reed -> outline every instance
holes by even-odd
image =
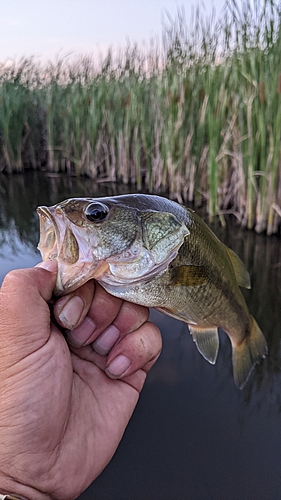
[[[163,42],[161,47],[152,41],[146,50],[132,45],[114,55],[111,49],[99,62],[90,57],[70,61],[66,59],[40,66],[31,59],[0,65],[0,171],[9,173],[41,168],[73,175],[88,175],[95,181],[114,181],[132,185],[137,189],[165,193],[181,202],[192,202],[206,205],[210,219],[232,212],[242,224],[259,232],[276,233],[280,224],[281,198],[281,11],[279,3],[274,0],[244,0],[240,8],[235,0],[228,0],[219,18],[213,13],[207,17],[201,8],[196,9],[189,27],[183,9],[179,9],[175,20],[168,15],[163,26]]]

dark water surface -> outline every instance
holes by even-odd
[[[197,351],[185,325],[152,310],[151,317],[162,331],[164,346],[161,357],[149,375],[137,407],[114,458],[102,474],[79,498],[85,500],[281,500],[281,362],[280,349],[281,327],[281,246],[278,237],[269,238],[242,230],[231,220],[226,229],[219,227],[213,228],[222,240],[240,255],[250,272],[253,288],[245,294],[249,308],[265,334],[269,345],[269,357],[256,368],[244,390],[240,392],[233,383],[230,342],[224,332],[220,334],[221,343],[216,366],[209,365]],[[115,187],[70,178],[30,176],[0,177],[0,284],[9,269],[32,266],[41,259],[36,249],[39,233],[35,209],[38,205],[55,203],[71,196],[100,196],[117,194]]]

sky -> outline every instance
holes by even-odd
[[[132,43],[136,42],[141,46],[144,42],[149,46],[149,40],[153,37],[161,42],[162,24],[166,11],[175,19],[177,9],[183,6],[188,20],[191,14],[191,6],[199,5],[197,0],[146,0],[0,0],[0,64],[9,59],[18,59],[24,56],[28,57],[33,56],[43,62],[71,54],[88,54],[97,51],[106,52],[108,47],[118,48],[126,45],[128,38]],[[205,0],[203,9],[208,12],[214,4],[217,14],[221,11],[225,0]]]

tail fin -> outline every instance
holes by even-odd
[[[232,356],[234,379],[236,384],[239,389],[242,389],[247,381],[254,366],[263,358],[267,355],[267,344],[265,338],[254,318],[251,316],[251,331],[249,336],[245,339],[241,345],[237,346],[233,346],[233,352]]]

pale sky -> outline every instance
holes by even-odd
[[[97,46],[103,51],[110,46],[115,48],[127,45],[127,37],[132,42],[137,42],[140,46],[144,40],[148,46],[150,37],[156,37],[160,42],[162,31],[162,20],[166,10],[174,19],[178,7],[184,6],[187,19],[189,19],[192,5],[196,6],[199,0],[39,0],[0,0],[0,64],[10,58],[17,59],[23,56],[34,56],[43,61],[72,53],[89,53],[97,50]],[[211,10],[211,5],[215,6],[217,14],[221,11],[225,0],[205,0],[206,10]]]

